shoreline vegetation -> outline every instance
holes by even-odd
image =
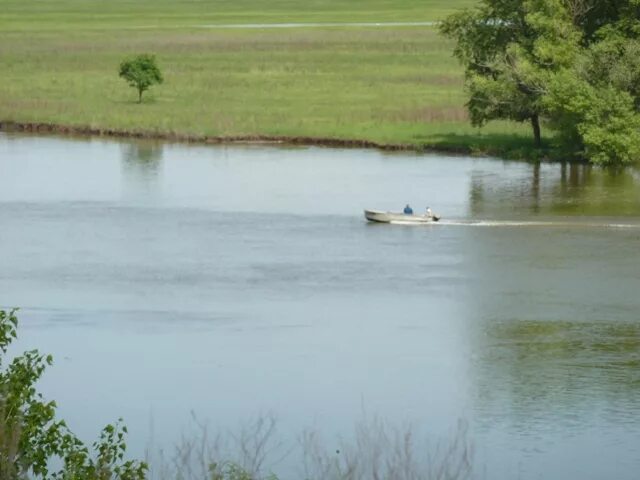
[[[257,142],[461,153],[529,160],[589,161],[600,164],[632,164],[640,157],[638,77],[636,27],[637,9],[627,0],[605,10],[554,0],[508,5],[495,0],[309,0],[301,10],[295,1],[228,0],[180,2],[165,0],[65,0],[34,2],[0,0],[0,121],[26,130],[213,143]],[[137,94],[118,78],[118,65],[130,58],[152,58],[158,77],[136,84]],[[160,84],[142,95],[154,82]]]
[[[472,125],[481,126],[498,119],[530,123],[535,147],[542,147],[542,124],[555,134],[551,155],[587,160],[593,164],[608,165],[634,164],[640,160],[640,65],[638,61],[640,14],[636,0],[621,0],[616,2],[547,0],[516,2],[505,2],[501,0],[481,0],[475,8],[462,10],[446,18],[439,28],[442,34],[455,41],[454,54],[465,67],[465,90],[469,99],[466,104]]]
[[[241,135],[231,136],[217,136],[197,135],[168,132],[130,130],[124,130],[86,126],[76,126],[31,122],[0,121],[0,132],[7,133],[41,134],[74,137],[103,137],[116,139],[156,140],[169,142],[222,145],[247,144],[271,144],[287,146],[296,146],[377,149],[383,151],[401,151],[425,153],[438,153],[463,155],[468,154],[498,155],[499,153],[488,150],[479,152],[468,146],[426,145],[382,143],[364,139],[348,139],[325,137],[301,136]]]
[[[313,0],[300,9],[292,1],[227,0],[190,2],[66,0],[34,2],[0,0],[0,120],[5,128],[39,132],[159,139],[205,143],[256,142],[423,151],[529,158],[533,147],[529,126],[509,121],[496,121],[480,129],[472,126],[465,107],[464,70],[452,53],[454,44],[439,33],[436,24],[458,9],[474,5],[476,0],[402,0]],[[155,55],[165,81],[146,92],[140,104],[137,93],[118,77],[118,67],[123,59],[144,53]],[[202,28],[206,25],[258,25],[262,24],[294,24],[293,28]],[[303,24],[321,25],[306,29]]]

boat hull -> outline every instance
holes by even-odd
[[[440,217],[435,216],[408,214],[392,212],[387,212],[372,210],[364,210],[364,214],[366,219],[372,222],[383,223],[397,223],[424,224],[437,222]]]

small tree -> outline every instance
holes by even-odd
[[[154,55],[145,54],[141,54],[133,58],[125,60],[120,64],[119,72],[119,76],[125,80],[130,86],[135,88],[138,92],[139,98],[138,103],[141,103],[142,96],[143,92],[150,88],[153,84],[161,84],[163,81],[163,76],[158,66]]]

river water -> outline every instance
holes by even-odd
[[[132,452],[141,453],[150,443],[165,444],[188,434],[191,415],[218,428],[231,428],[264,414],[276,416],[283,443],[293,442],[302,429],[318,429],[327,439],[348,438],[358,420],[375,416],[395,425],[410,424],[430,439],[447,439],[462,420],[475,451],[476,479],[638,479],[640,459],[640,173],[634,170],[609,171],[574,165],[535,165],[490,159],[354,150],[252,146],[194,146],[0,135],[0,307],[21,306],[20,348],[36,347],[55,356],[56,362],[41,381],[41,389],[60,404],[60,413],[85,439],[93,439],[104,424],[122,416],[130,427]],[[429,206],[444,217],[440,225],[416,226],[367,224],[362,208],[401,209],[408,201],[417,211]],[[290,472],[292,461],[285,459],[281,470]]]

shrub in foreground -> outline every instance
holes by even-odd
[[[198,424],[200,431],[184,438],[176,447],[174,455],[168,460],[160,454],[150,470],[146,462],[126,459],[126,428],[121,420],[104,428],[97,440],[89,448],[71,432],[64,421],[56,417],[56,402],[45,400],[35,387],[47,367],[52,364],[52,357],[33,350],[25,352],[9,361],[6,351],[17,336],[18,321],[14,311],[0,311],[0,480],[162,480],[278,480],[265,463],[279,456],[280,460],[292,453],[290,449],[282,456],[279,451],[284,445],[275,438],[276,424],[274,417],[264,415],[248,425],[238,434],[210,436],[206,425]],[[422,448],[415,440],[410,428],[396,429],[377,419],[357,423],[353,441],[341,441],[329,449],[316,432],[303,432],[298,449],[302,456],[300,480],[463,480],[471,477],[473,469],[473,451],[466,438],[466,426],[462,424],[451,442],[436,445],[435,449]],[[51,469],[52,464],[62,465],[56,470]]]
[[[0,309],[0,480],[14,480],[30,478],[48,480],[144,480],[148,468],[145,462],[125,459],[127,429],[120,421],[103,429],[98,440],[88,447],[71,432],[64,421],[56,417],[56,402],[45,400],[34,386],[46,369],[53,361],[52,356],[40,354],[37,350],[27,351],[8,361],[7,356],[8,347],[17,336],[18,321],[14,310],[7,312]],[[51,471],[50,466],[55,459],[63,465],[59,470]]]

